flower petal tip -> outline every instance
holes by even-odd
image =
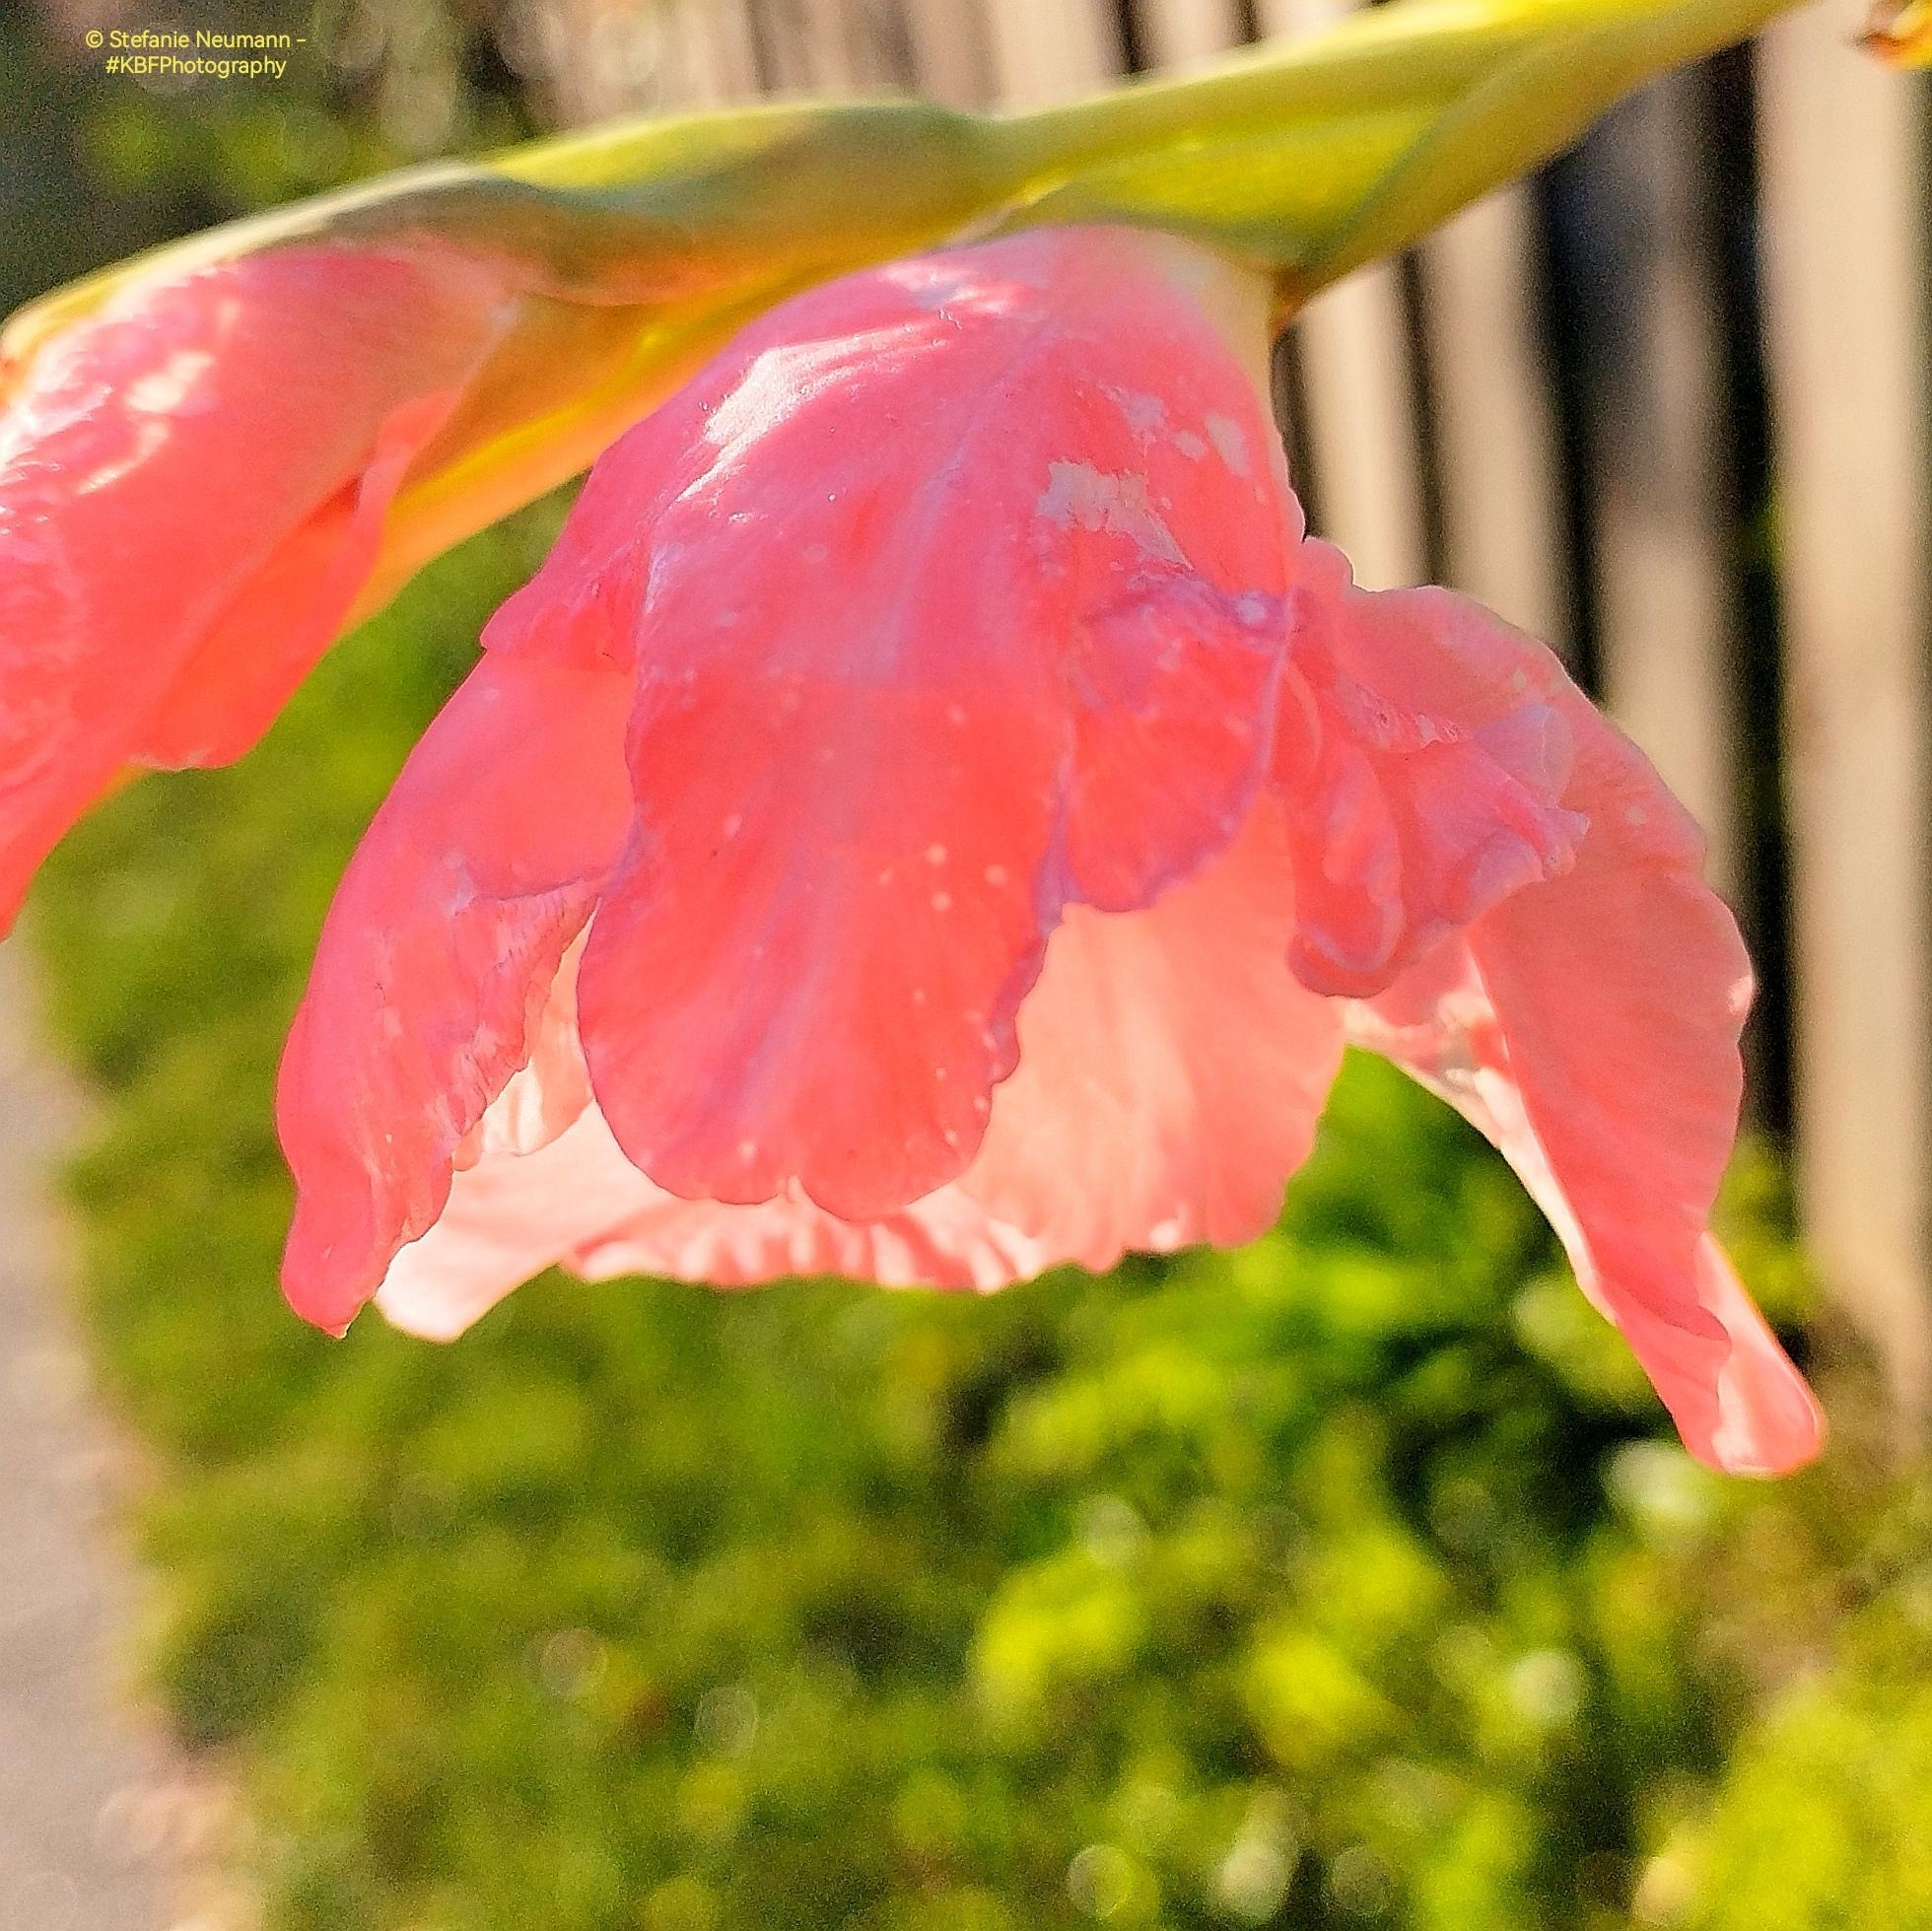
[[[1749,1296],[1718,1242],[1706,1236],[1697,1257],[1699,1301],[1718,1319],[1731,1343],[1730,1352],[1718,1374],[1716,1392],[1717,1418],[1702,1459],[1728,1474],[1768,1479],[1793,1472],[1818,1458],[1827,1439],[1828,1425],[1822,1406]]]

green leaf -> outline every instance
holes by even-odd
[[[1627,92],[1675,66],[1743,38],[1789,4],[1785,0],[1412,0],[1366,10],[1316,38],[1267,45],[1209,70],[1005,122],[1003,135],[1025,151],[1026,189],[1006,218],[1010,227],[1050,220],[1149,222],[1211,241],[1273,270],[1291,305],[1366,261],[1410,243],[1472,200],[1554,155]]]

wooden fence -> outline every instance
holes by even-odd
[[[1759,1117],[1793,1134],[1806,1225],[1828,1283],[1878,1345],[1908,1421],[1932,1411],[1932,886],[1928,682],[1923,90],[1852,49],[1852,19],[1814,10],[1777,25],[1758,46],[1650,88],[1537,182],[1490,196],[1400,262],[1365,269],[1310,306],[1287,350],[1297,464],[1316,526],[1345,545],[1364,583],[1447,580],[1555,644],[1636,736],[1710,830],[1713,878],[1740,908],[1767,982],[1753,1052]],[[560,120],[774,92],[913,88],[956,104],[1039,102],[1088,91],[1124,72],[1206,57],[1247,38],[1317,29],[1352,0],[546,0],[533,26]]]

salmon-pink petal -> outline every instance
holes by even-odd
[[[1706,1235],[1698,1251],[1698,1298],[1723,1326],[1732,1349],[1718,1377],[1718,1423],[1712,1436],[1710,1457],[1718,1466],[1739,1473],[1773,1475],[1801,1466],[1815,1457],[1825,1439],[1826,1423],[1820,1405],[1757,1308],[1718,1242]]]
[[[1737,1042],[1752,984],[1732,915],[1701,880],[1701,839],[1644,758],[1575,691],[1550,654],[1461,598],[1421,592],[1354,644],[1365,679],[1407,682],[1418,704],[1475,729],[1536,693],[1565,719],[1576,752],[1563,803],[1589,821],[1572,871],[1505,897],[1353,1016],[1354,1036],[1402,1063],[1447,1095],[1502,1148],[1564,1241],[1581,1285],[1626,1336],[1693,1453],[1719,1467],[1756,1474],[1792,1468],[1817,1452],[1822,1428],[1815,1402],[1707,1239],[1708,1217],[1736,1131],[1742,1076]]]
[[[1293,891],[1279,811],[1265,798],[1234,849],[1143,911],[1115,915],[1074,908],[1052,939],[1042,976],[1019,1011],[1019,1069],[994,1095],[987,1140],[958,1186],[1060,1257],[1104,1270],[1130,1249],[1168,1250],[1200,1240],[1231,1245],[1253,1239],[1275,1223],[1287,1178],[1306,1156],[1343,1050],[1340,1008],[1301,987],[1285,964],[1294,922]]]
[[[1043,1273],[1064,1257],[994,1215],[953,1183],[879,1220],[845,1222],[807,1201],[789,1198],[752,1206],[687,1201],[659,1193],[654,1206],[594,1240],[579,1243],[562,1264],[589,1280],[642,1272],[727,1287],[760,1284],[789,1276],[831,1274],[890,1287],[925,1287],[989,1292]]]
[[[1359,646],[1359,634],[1430,623],[1435,591],[1365,591],[1352,585],[1346,560],[1329,545],[1303,544],[1292,611],[1294,675],[1284,681],[1276,769],[1286,800],[1297,883],[1298,927],[1290,957],[1306,985],[1325,995],[1362,997],[1381,989],[1449,934],[1523,886],[1557,874],[1571,864],[1584,822],[1560,803],[1573,762],[1570,728],[1559,711],[1526,686],[1510,704],[1472,720],[1432,704]]]
[[[126,762],[198,763],[243,749],[339,623],[358,586],[390,494],[506,321],[502,275],[449,252],[301,244],[208,265],[174,279],[132,282],[96,314],[48,342],[24,370],[0,419],[0,925],[10,916],[38,861]]]
[[[628,742],[638,824],[587,943],[580,982],[585,1049],[604,1116],[637,1165],[679,1196],[757,1204],[797,1188],[843,1218],[873,1220],[920,1199],[965,1169],[985,1128],[983,1101],[1013,1065],[1013,1015],[1065,905],[1141,906],[1226,845],[1246,816],[1268,761],[1292,513],[1263,398],[1200,299],[1204,257],[1166,240],[1099,229],[1033,236],[860,275],[803,296],[748,329],[701,379],[605,454],[552,559],[485,635],[493,653],[633,666],[639,694]]]
[[[456,1146],[451,1159],[458,1172],[498,1155],[522,1156],[541,1149],[562,1135],[592,1102],[577,1028],[576,984],[585,936],[581,931],[560,960],[547,1000],[527,1038],[527,1058],[490,1101],[484,1113]]]
[[[563,1260],[571,1251],[666,1199],[628,1162],[591,1107],[552,1139],[519,1154],[496,1147],[454,1174],[435,1222],[390,1259],[374,1299],[392,1325],[427,1338],[448,1341],[464,1331],[514,1288]]]
[[[1130,1248],[1164,1250],[1197,1240],[1246,1241],[1275,1221],[1286,1176],[1305,1155],[1342,1049],[1340,1010],[1300,988],[1283,963],[1293,916],[1279,814],[1265,803],[1235,850],[1141,913],[1102,914],[1076,907],[1053,936],[1044,973],[1020,1012],[1020,1069],[995,1092],[987,1141],[965,1177],[876,1220],[848,1222],[797,1197],[744,1206],[679,1199],[653,1184],[626,1159],[594,1106],[582,1108],[573,1039],[570,961],[560,971],[529,1066],[512,1078],[471,1133],[437,1223],[393,1258],[377,1301],[395,1325],[438,1339],[460,1332],[522,1280],[556,1263],[589,1278],[644,1272],[736,1286],[797,1274],[835,1273],[889,1284],[991,1289],[1069,1261],[1105,1269]],[[559,1092],[572,1115],[560,1132]]]
[[[376,1299],[393,1325],[435,1340],[458,1335],[520,1283],[555,1264],[592,1280],[630,1274],[654,1274],[728,1286],[759,1283],[794,1275],[835,1273],[887,1285],[993,1289],[1041,1272],[1056,1259],[1039,1243],[1000,1221],[956,1187],[947,1188],[881,1221],[843,1222],[806,1201],[779,1200],[750,1207],[687,1201],[664,1193],[631,1166],[593,1106],[555,1138],[520,1156],[495,1150],[453,1178],[447,1204],[433,1228],[395,1255]]]
[[[453,1168],[488,1151],[488,1136],[471,1138],[491,1104],[545,1049],[546,1023],[567,950],[586,925],[623,836],[630,804],[622,754],[627,682],[615,673],[490,657],[474,671],[416,748],[345,875],[320,936],[310,982],[285,1050],[278,1092],[278,1127],[300,1192],[284,1269],[284,1286],[297,1310],[319,1325],[339,1330],[380,1283],[397,1247],[431,1228],[443,1209]],[[511,1102],[533,1119],[508,1130],[511,1143],[535,1143],[586,1097],[564,1070],[547,1100]]]
[[[164,769],[217,766],[240,758],[256,743],[331,643],[376,561],[387,511],[412,461],[461,398],[453,385],[413,399],[393,410],[379,428],[361,476],[311,513],[248,581],[207,634],[128,751],[131,762]]]

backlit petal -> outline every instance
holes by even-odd
[[[278,1093],[278,1128],[300,1190],[283,1277],[297,1310],[325,1328],[342,1328],[380,1283],[397,1247],[429,1230],[443,1209],[452,1170],[491,1150],[487,1136],[472,1138],[487,1110],[535,1059],[508,1105],[498,1144],[531,1145],[552,1135],[588,1095],[570,1080],[571,1046],[546,1046],[545,1024],[566,951],[587,921],[630,815],[621,747],[627,689],[621,676],[492,657],[478,666],[417,747],[350,865],[322,931],[311,979],[285,1051]]]
[[[1307,1154],[1342,1050],[1341,1008],[1302,988],[1288,970],[1285,955],[1294,921],[1285,842],[1277,808],[1265,799],[1235,849],[1143,911],[1115,915],[1074,908],[1052,939],[1044,972],[1019,1012],[1019,1069],[994,1095],[988,1138],[960,1187],[1063,1257],[1104,1270],[1130,1249],[1167,1251],[1202,1240],[1230,1245],[1254,1239],[1276,1220],[1286,1180]]]
[[[805,1200],[785,1198],[751,1206],[681,1200],[653,1185],[625,1158],[595,1108],[582,1109],[575,1051],[570,961],[559,974],[530,1066],[512,1079],[465,1140],[447,1202],[433,1228],[397,1254],[376,1299],[394,1324],[439,1340],[458,1333],[524,1279],[554,1264],[590,1278],[649,1272],[731,1286],[825,1271],[887,1284],[993,1289],[1070,1260],[1104,1270],[1128,1249],[1164,1250],[1199,1240],[1246,1241],[1274,1223],[1287,1174],[1305,1155],[1342,1048],[1340,1009],[1298,986],[1282,959],[1291,920],[1282,835],[1273,807],[1265,807],[1233,852],[1142,913],[1108,915],[1075,908],[1051,940],[1045,972],[1020,1012],[1021,1069],[994,1094],[988,1140],[966,1177],[871,1222],[843,1221]]]
[[[1729,911],[1701,880],[1701,838],[1642,755],[1588,706],[1547,652],[1462,599],[1435,591],[1355,645],[1369,677],[1405,680],[1418,702],[1475,729],[1536,693],[1566,720],[1577,753],[1563,802],[1590,820],[1572,871],[1503,899],[1354,1016],[1353,1032],[1444,1092],[1502,1148],[1564,1241],[1581,1285],[1623,1332],[1694,1453],[1717,1466],[1750,1474],[1787,1470],[1816,1454],[1823,1428],[1816,1405],[1707,1236],[1708,1217],[1735,1135],[1742,1081],[1737,1040],[1751,993],[1750,969]]]
[[[985,1128],[985,1099],[1014,1064],[1013,1018],[1066,905],[1141,906],[1227,845],[1246,816],[1268,759],[1291,511],[1262,396],[1202,301],[1217,274],[1247,302],[1255,348],[1265,339],[1264,290],[1177,242],[1114,231],[1067,231],[939,255],[830,285],[777,310],[600,462],[552,560],[490,627],[493,652],[633,667],[639,693],[629,742],[638,825],[586,946],[580,988],[586,1054],[605,1118],[638,1166],[677,1195],[752,1204],[799,1189],[843,1218],[876,1220],[963,1171]]]
[[[728,1287],[759,1284],[792,1275],[832,1274],[884,1286],[992,1291],[1043,1273],[1062,1259],[1042,1243],[1000,1220],[954,1183],[878,1220],[846,1222],[803,1200],[784,1199],[755,1206],[684,1201],[658,1192],[655,1204],[597,1240],[582,1242],[564,1261],[569,1270],[590,1280],[641,1272]]]
[[[630,1164],[593,1107],[553,1140],[520,1157],[496,1151],[455,1176],[446,1207],[431,1231],[396,1254],[376,1300],[395,1326],[440,1341],[460,1333],[521,1282],[555,1264],[590,1280],[631,1274],[668,1276],[723,1286],[757,1284],[790,1276],[830,1273],[889,1285],[990,1290],[1042,1272],[1056,1258],[1042,1244],[1000,1222],[957,1187],[946,1188],[893,1215],[870,1223],[842,1222],[806,1201],[782,1200],[749,1207],[680,1200],[656,1187]]]
[[[374,554],[385,509],[415,450],[432,436],[505,320],[501,276],[453,254],[307,244],[211,265],[174,280],[130,282],[98,313],[47,343],[28,366],[0,420],[0,926],[5,926],[39,860],[125,762],[212,763],[246,747],[336,630]]]
[[[1366,591],[1353,586],[1346,560],[1328,544],[1303,544],[1293,604],[1293,674],[1285,683],[1276,764],[1287,811],[1297,883],[1298,927],[1291,956],[1305,984],[1331,996],[1363,996],[1378,991],[1448,935],[1523,886],[1559,874],[1571,864],[1584,820],[1560,804],[1572,767],[1571,726],[1558,709],[1526,685],[1475,718],[1435,702],[1371,641],[1382,632],[1428,634],[1438,621],[1445,593],[1429,590]]]

